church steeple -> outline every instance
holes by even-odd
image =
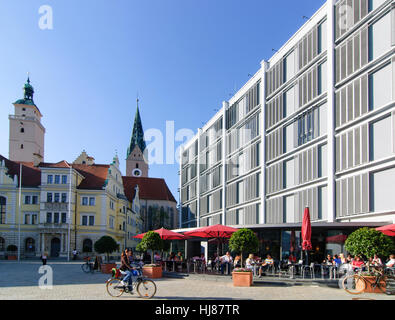
[[[148,161],[144,156],[144,152],[146,148],[146,144],[144,138],[144,133],[141,119],[139,109],[139,100],[137,97],[137,105],[134,122],[131,140],[130,145],[127,150],[126,167],[126,176],[144,177],[148,177]]]
[[[14,103],[19,104],[31,105],[35,106],[33,99],[34,92],[34,88],[33,87],[30,83],[30,78],[28,73],[28,77],[26,83],[25,83],[23,88],[24,92],[24,98],[18,100]]]
[[[144,152],[146,145],[144,138],[144,133],[143,129],[140,115],[139,111],[139,107],[138,102],[139,104],[139,100],[137,97],[137,107],[135,116],[134,123],[131,140],[130,145],[127,151],[127,157],[129,157],[130,153],[133,151],[137,144],[142,152]]]

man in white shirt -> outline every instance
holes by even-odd
[[[390,267],[391,268],[395,267],[395,255],[393,254],[389,256],[390,260],[386,263],[386,267]]]
[[[229,252],[226,252],[226,254],[224,256],[220,257],[221,267],[221,274],[224,274],[224,270],[226,267],[228,271],[228,275],[230,275],[231,267],[233,260],[233,259]]]

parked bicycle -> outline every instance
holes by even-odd
[[[345,291],[351,294],[361,294],[366,288],[368,284],[372,287],[373,291],[377,288],[384,293],[386,292],[386,282],[388,278],[395,279],[395,277],[385,274],[383,270],[377,269],[373,269],[374,279],[372,279],[363,274],[362,270],[355,274],[350,274],[346,275],[342,282],[342,286]]]
[[[94,271],[94,266],[92,262],[91,261],[91,257],[85,257],[84,259],[86,262],[85,263],[81,265],[82,270],[86,273],[93,273]]]
[[[121,282],[124,276],[119,269],[112,268],[112,277],[106,281],[106,287],[108,294],[114,297],[120,297],[124,293],[128,293],[133,294],[133,291],[137,291],[137,292],[141,298],[148,299],[152,298],[155,294],[157,289],[155,282],[143,276],[141,267],[137,266],[134,271],[137,273],[133,277],[133,284],[129,286],[122,286]]]

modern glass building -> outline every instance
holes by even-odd
[[[312,221],[313,239],[313,259],[318,259],[328,252],[334,254],[344,251],[341,241],[332,241],[336,235],[345,235],[362,226],[374,227],[395,222],[395,1],[375,0],[329,0],[267,61],[262,61],[260,69],[229,101],[223,102],[222,108],[198,131],[197,135],[183,146],[180,173],[181,210],[180,225],[185,229],[222,223],[231,226],[252,228],[260,238],[260,254],[270,253],[278,259],[291,254],[300,255],[300,230],[304,207],[309,207]]]

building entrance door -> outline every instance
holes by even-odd
[[[60,239],[58,238],[53,238],[51,241],[51,257],[57,257],[59,256],[60,248]]]

